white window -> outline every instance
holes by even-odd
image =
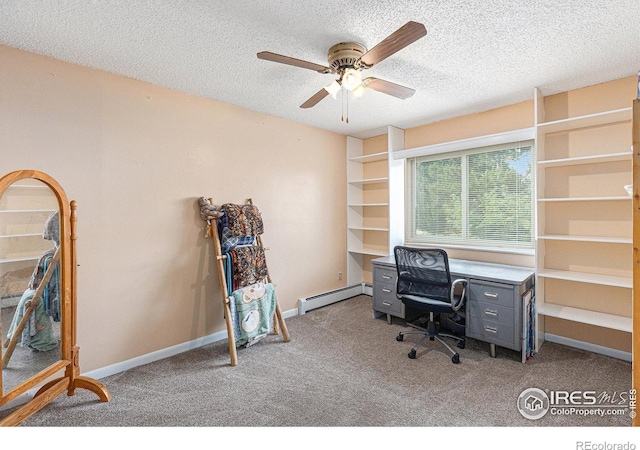
[[[533,140],[481,148],[469,149],[457,152],[407,158],[406,171],[406,229],[405,239],[408,245],[438,245],[485,249],[534,249],[533,190]]]

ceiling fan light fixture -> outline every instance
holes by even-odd
[[[333,82],[323,88],[335,99],[336,99],[337,94],[340,90],[341,89],[341,85],[335,80]]]
[[[361,84],[355,88],[352,92],[355,98],[359,98],[363,96],[367,89],[363,84]]]
[[[350,68],[345,70],[342,76],[342,85],[347,89],[352,91],[362,84],[362,75],[360,71]]]

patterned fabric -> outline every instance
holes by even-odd
[[[58,347],[58,341],[54,336],[51,322],[45,311],[44,306],[42,301],[38,301],[27,322],[27,323],[20,336],[19,341],[22,345],[38,351],[48,351]],[[18,304],[6,337],[11,340],[15,332],[26,311],[29,307],[36,291],[32,289],[27,289],[23,294]]]
[[[60,321],[59,273],[59,266],[57,263],[54,271],[46,287],[44,288],[41,300],[48,316],[52,317],[56,322]],[[56,249],[50,249],[41,256],[33,272],[28,285],[28,289],[37,290],[52,259]]]
[[[255,236],[234,236],[226,224],[228,224],[228,220],[226,220],[226,214],[223,214],[220,220],[218,220],[218,229],[222,252],[226,252],[236,247],[249,246],[254,245],[256,240]]]
[[[276,299],[274,286],[269,283],[258,283],[233,291],[230,304],[232,312],[235,342],[236,346],[249,345],[262,338],[271,332],[273,319],[275,311]]]
[[[225,204],[221,206],[221,210],[224,214],[221,220],[223,227],[228,227],[230,232],[233,236],[255,236],[263,234],[264,230],[261,214],[255,205],[248,204],[242,205],[230,204]]]
[[[258,246],[253,246],[249,247],[241,247],[237,248],[232,251],[233,255],[233,278],[237,285],[241,287],[248,286],[263,281],[268,275],[266,260],[263,248]]]

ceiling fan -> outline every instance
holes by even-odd
[[[328,66],[318,64],[266,51],[257,53],[257,58],[313,70],[320,73],[337,75],[338,78],[312,96],[299,107],[304,108],[310,108],[314,106],[331,93],[334,99],[338,91],[343,87],[353,92],[354,96],[359,97],[369,88],[397,98],[404,99],[411,97],[416,90],[374,77],[362,78],[362,71],[368,69],[428,34],[424,24],[410,21],[372,48],[368,50],[361,44],[354,42],[344,42],[333,45],[328,52]]]

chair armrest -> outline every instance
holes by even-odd
[[[467,280],[465,279],[457,279],[452,282],[450,295],[451,301],[451,306],[453,310],[457,312],[461,309],[464,304],[465,296],[466,292]],[[460,296],[460,300],[455,304],[455,291],[457,286],[462,285],[462,292]]]

